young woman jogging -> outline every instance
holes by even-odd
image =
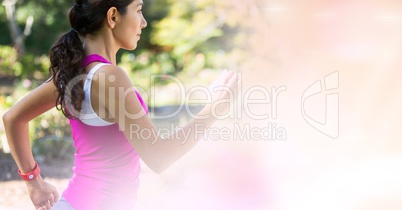
[[[135,204],[140,166],[140,158],[155,172],[160,173],[189,151],[204,134],[197,131],[208,129],[214,122],[215,116],[227,112],[230,105],[226,103],[215,105],[217,101],[227,99],[233,96],[229,90],[237,89],[238,82],[237,74],[230,72],[223,73],[215,82],[216,86],[222,87],[221,91],[212,92],[214,101],[204,107],[192,121],[182,128],[182,132],[178,132],[165,139],[160,136],[141,137],[140,130],[155,133],[156,129],[149,117],[147,107],[125,72],[116,65],[116,54],[119,49],[135,50],[142,30],[147,24],[142,13],[143,0],[76,0],[68,14],[71,30],[60,37],[50,50],[50,79],[34,90],[13,106],[3,117],[8,142],[22,178],[26,183],[29,195],[36,209],[68,209],[87,210],[110,209],[133,209]],[[35,162],[31,149],[28,131],[28,122],[55,106],[70,120],[74,145],[76,149],[73,175],[61,196],[54,187],[41,178],[39,165]],[[181,144],[185,138],[184,133],[189,134],[185,144]]]

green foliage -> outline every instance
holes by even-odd
[[[217,20],[213,10],[208,10],[205,8],[194,8],[196,2],[192,1],[178,1],[170,7],[170,11],[168,17],[155,24],[155,32],[151,40],[155,44],[162,46],[175,47],[172,51],[173,55],[180,56],[189,52],[212,37],[221,36],[223,32],[217,27],[221,24]]]
[[[22,68],[23,70],[21,63],[18,61],[16,52],[12,47],[0,45],[0,75],[5,76],[20,75],[22,72]]]
[[[0,45],[0,76],[11,76],[41,80],[45,80],[48,74],[48,70],[50,66],[50,62],[48,56],[44,55],[40,56],[36,56],[31,53],[23,54],[19,59],[17,53],[14,48],[8,46],[4,46]]]
[[[194,56],[199,53],[216,49],[216,45],[212,45],[207,41],[212,38],[222,36],[222,32],[221,28],[222,24],[216,14],[213,8],[214,2],[182,0],[184,1],[169,1],[170,4],[168,16],[157,23],[154,24],[154,32],[151,37],[151,43],[164,47],[165,50],[171,53],[177,67],[176,71],[185,70],[186,67],[195,61]],[[206,50],[205,46],[209,46],[210,48]]]

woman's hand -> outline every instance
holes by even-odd
[[[212,98],[212,106],[213,110],[210,111],[215,111],[214,115],[215,114],[220,115],[228,111],[226,110],[230,108],[235,104],[232,104],[236,101],[238,94],[238,86],[240,85],[241,79],[238,73],[231,71],[226,70],[219,75],[209,87],[209,91],[211,92]]]
[[[59,194],[54,186],[46,182],[42,179],[40,175],[38,177],[33,180],[27,181],[26,182],[27,187],[29,196],[34,205],[37,210],[49,210],[59,199]]]

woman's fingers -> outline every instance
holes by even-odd
[[[46,205],[45,203],[46,209],[50,210],[51,208],[50,202],[48,201]]]
[[[54,188],[54,192],[53,193],[54,197],[54,201],[55,203],[58,202],[59,198],[60,200],[60,195],[56,188]]]
[[[50,202],[52,207],[58,200],[59,200],[60,196],[57,190],[53,185],[52,188],[51,197]]]
[[[237,98],[238,93],[237,92],[240,81],[239,82],[240,77],[238,72],[230,71],[225,70],[225,71],[221,73],[215,81],[210,85],[209,89],[213,94],[212,101],[216,101],[216,100],[228,98],[232,97]]]
[[[36,209],[38,210],[50,210],[51,208],[50,202],[48,201],[46,201],[42,203],[38,206],[40,207]]]
[[[227,84],[227,87],[230,88],[231,92],[232,90],[233,95],[235,95],[237,91],[238,77],[239,79],[238,74],[239,73],[234,73],[230,78],[230,79]]]
[[[53,194],[51,193],[49,197],[49,200],[50,206],[53,206],[55,202],[54,198],[55,198]]]
[[[235,74],[233,71],[226,71],[226,75],[224,76],[226,76],[224,84],[225,86]]]
[[[235,73],[233,72],[231,76],[229,81],[230,87],[237,85],[237,81],[239,77],[238,78],[238,73],[237,72]]]
[[[215,83],[215,86],[218,86],[225,85],[227,82],[228,77],[230,73],[230,71],[226,70],[223,71],[213,83]]]

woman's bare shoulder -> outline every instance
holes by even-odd
[[[105,65],[100,68],[96,73],[96,75],[98,79],[97,83],[100,85],[109,86],[129,87],[133,86],[131,81],[128,74],[123,69],[118,66],[114,65]]]

